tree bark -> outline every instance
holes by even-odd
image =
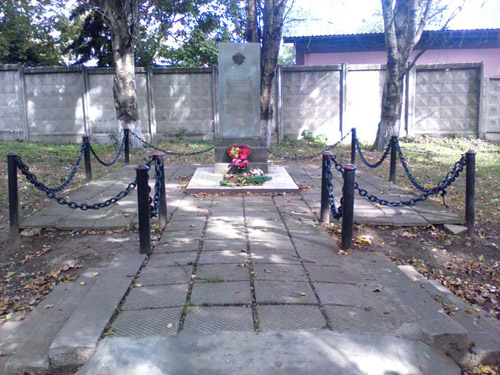
[[[381,0],[387,58],[386,73],[381,106],[381,116],[373,149],[380,151],[384,149],[391,136],[399,134],[401,117],[404,80],[410,55],[418,42],[429,17],[432,0],[425,0],[425,4],[419,4],[420,0]],[[418,10],[420,5],[424,5],[423,13],[418,21]]]
[[[251,43],[259,43],[259,31],[257,19],[257,0],[247,0],[246,18],[245,41]]]

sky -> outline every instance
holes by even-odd
[[[284,35],[289,36],[301,36],[350,33],[357,33],[367,28],[374,20],[373,16],[376,11],[381,9],[381,0],[295,0],[294,8],[302,10],[302,14],[309,18],[308,22],[298,22],[290,24]],[[448,5],[450,9],[455,9],[463,3],[462,11],[450,22],[448,29],[500,28],[500,0],[441,0]]]

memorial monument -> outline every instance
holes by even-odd
[[[250,147],[251,153],[248,159],[249,163],[248,169],[258,168],[266,173],[268,172],[266,139],[266,132],[261,128],[260,113],[260,46],[256,43],[235,44],[231,43],[219,43],[218,60],[219,65],[217,99],[218,118],[216,122],[215,133],[215,161],[214,172],[224,174],[229,172],[232,168],[231,160],[227,152],[229,146],[234,145]]]
[[[261,126],[260,113],[260,45],[255,43],[234,44],[230,43],[219,43],[217,91],[216,97],[217,109],[214,132],[215,160],[214,167],[198,167],[186,189],[186,193],[255,192],[297,192],[299,189],[284,167],[267,164],[266,130]],[[237,164],[233,164],[233,160],[242,161],[228,155],[229,146],[236,146],[236,150],[242,155],[245,150],[244,161],[244,171],[259,169],[269,176],[270,180],[259,186],[220,186],[225,174],[238,172]],[[247,147],[251,149],[246,160]]]

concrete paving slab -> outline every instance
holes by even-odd
[[[303,266],[299,264],[254,264],[253,268],[255,280],[263,280],[286,281],[309,281],[305,273]]]
[[[255,280],[255,291],[257,303],[271,303],[294,304],[317,304],[318,302],[310,285],[308,282],[276,281],[269,281]]]
[[[211,280],[212,281],[218,280],[227,281],[248,281],[250,277],[249,272],[247,267],[241,267],[241,264],[199,264],[197,268],[196,278],[203,281]]]
[[[336,332],[362,333],[365,334],[387,334],[395,332],[400,326],[400,322],[396,316],[386,315],[375,309],[370,307],[340,306],[331,305],[325,305],[324,307],[329,319],[330,327]]]
[[[145,286],[138,288],[132,288],[123,305],[122,306],[122,311],[131,310],[140,310],[158,308],[175,307],[184,306],[186,299],[189,285],[186,283],[184,284],[167,285]]]
[[[326,327],[326,322],[318,306],[302,305],[257,305],[257,311],[259,322],[259,331],[266,332],[264,331],[299,330],[303,329],[306,330],[322,329]]]
[[[210,334],[228,331],[236,332],[241,331],[254,331],[252,311],[250,307],[240,306],[226,306],[222,307],[218,306],[203,307],[199,306],[189,306],[187,312],[182,332],[184,333],[197,333]]]
[[[200,241],[196,239],[185,240],[183,239],[167,238],[167,236],[163,235],[158,245],[154,249],[154,254],[164,253],[169,252],[167,253],[180,252],[189,252],[198,251]]]
[[[132,279],[131,275],[135,275],[145,259],[145,255],[135,254],[123,254],[115,257],[105,271],[100,274],[98,279],[57,335],[50,346],[49,357],[51,368],[55,371],[64,369],[69,370],[81,365],[92,356],[102,333],[120,301],[126,293]]]
[[[351,306],[359,306],[364,307],[367,303],[368,299],[359,286],[358,285],[326,283],[316,282],[314,285],[315,289],[318,294],[320,301],[324,304]]]
[[[169,253],[170,252],[164,253],[152,254],[148,263],[149,268],[159,267],[174,266],[184,266],[193,265],[195,261],[197,256],[197,252],[189,252],[185,252]]]
[[[336,266],[321,266],[309,263],[305,263],[305,266],[309,274],[310,279],[314,282],[320,282],[350,284],[356,284],[361,283],[367,280],[373,280],[375,279],[373,275],[365,273],[360,269],[344,268]]]
[[[230,241],[223,239],[213,239],[215,240],[204,239],[202,248],[204,252],[205,251],[230,250],[244,250],[247,248],[246,239],[242,238],[240,239],[233,239]]]
[[[171,266],[169,267],[164,267],[152,268],[146,267],[141,273],[137,281],[137,283],[148,286],[153,285],[178,284],[186,284],[191,280],[191,276],[193,268],[192,266]]]
[[[195,305],[218,305],[241,304],[251,305],[252,300],[250,290],[250,283],[245,281],[223,282],[205,282],[202,280],[196,280],[193,286],[193,289],[191,295],[191,303]]]
[[[161,335],[173,336],[177,334],[180,319],[183,311],[183,307],[175,307],[173,308],[147,309],[142,310],[124,311],[120,313],[112,325],[112,335],[118,337],[139,337]]]
[[[375,335],[343,334],[321,330],[315,331],[298,331],[264,332],[257,335],[251,332],[224,332],[213,335],[187,334],[171,338],[164,337],[136,338],[107,338],[103,340],[94,358],[78,371],[78,375],[138,375],[138,369],[149,375],[185,375],[199,373],[226,375],[240,374],[245,375],[275,375],[279,374],[296,375],[306,374],[325,375],[337,374],[348,375],[379,375],[398,374],[427,375],[431,374],[450,375],[460,375],[460,370],[451,359],[421,343],[391,336]]]
[[[261,263],[268,264],[290,264],[301,265],[301,260],[296,255],[295,251],[289,250],[275,250],[271,251],[267,250],[251,250],[251,261],[255,264]]]
[[[199,264],[241,264],[247,262],[249,258],[247,252],[244,250],[222,250],[220,251],[202,251],[199,261]]]

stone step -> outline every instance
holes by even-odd
[[[93,355],[99,339],[123,297],[126,293],[132,281],[145,259],[145,255],[137,254],[122,254],[116,256],[95,283],[57,335],[51,345],[49,351],[49,360],[52,371],[59,374],[72,373]]]
[[[103,272],[99,269],[87,269],[76,282],[58,284],[54,289],[27,317],[24,321],[18,322],[17,326],[6,324],[0,329],[2,335],[7,336],[1,340],[0,349],[1,356],[12,355],[6,364],[5,369],[8,374],[23,374],[27,372],[31,374],[44,374],[49,371],[48,351],[53,339],[94,284],[97,278],[92,276],[97,272]]]
[[[425,375],[433,374],[446,375],[460,375],[460,369],[450,358],[422,343],[391,336],[370,334],[345,334],[322,330],[315,331],[279,331],[256,334],[251,332],[227,332],[211,335],[191,335],[185,334],[175,337],[151,337],[137,338],[107,337],[100,343],[94,356],[78,371],[76,375],[107,375],[111,374],[130,375],[144,374],[153,375],[167,374],[174,375],[208,374],[227,375],[275,375],[282,374],[291,375],[314,374],[371,375],[402,374]]]
[[[464,367],[470,367],[481,364],[485,364],[500,363],[500,322],[483,311],[476,311],[470,304],[456,296],[452,292],[437,281],[427,279],[416,271],[412,266],[398,266],[409,278],[415,282],[434,299],[440,299],[445,303],[454,305],[455,309],[454,314],[451,319],[462,326],[467,332],[467,350],[462,353],[456,353],[453,358]]]

